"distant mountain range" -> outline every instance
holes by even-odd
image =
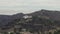
[[[27,14],[19,13],[12,15],[0,15],[0,27],[1,27],[15,20],[15,19],[19,19],[26,15],[30,16],[28,15],[33,16],[46,16],[52,19],[53,20],[55,20],[60,21],[60,11],[55,11],[47,10],[41,9],[43,10],[32,12],[34,13]]]
[[[42,10],[34,12],[35,13],[27,14],[30,15],[34,16],[35,14],[35,16],[37,15],[40,16],[38,15],[42,16],[46,16],[54,20],[56,20],[60,21],[60,11],[58,11],[46,10],[42,9]]]

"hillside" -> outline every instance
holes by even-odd
[[[56,11],[46,10],[41,10],[39,11],[35,11],[34,13],[26,14],[20,13],[12,15],[0,15],[0,27],[7,27],[5,25],[11,24],[9,25],[10,27],[12,23],[13,25],[14,24],[14,20],[18,19],[16,20],[21,19],[22,19],[22,17],[26,15],[31,16],[41,16],[46,17],[52,20],[52,21],[56,21],[57,23],[55,24],[60,25],[59,21],[60,23],[60,11]]]

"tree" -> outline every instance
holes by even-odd
[[[21,34],[18,32],[16,32],[16,34]]]
[[[60,34],[60,30],[56,31],[55,30],[54,34]]]
[[[14,34],[12,31],[10,34]]]
[[[50,31],[49,34],[52,34]]]

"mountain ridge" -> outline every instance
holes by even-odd
[[[12,21],[16,20],[14,19],[19,19],[26,15],[29,16],[46,16],[52,19],[53,20],[55,20],[60,21],[60,12],[58,11],[47,10],[41,9],[43,10],[32,12],[34,13],[27,14],[19,13],[12,15],[0,15],[0,27],[1,27],[9,23]],[[11,24],[12,24],[13,23],[11,23]]]

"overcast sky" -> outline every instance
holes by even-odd
[[[26,13],[30,13],[41,9],[54,10],[60,10],[60,0],[0,0],[0,14],[13,14],[21,12]]]

